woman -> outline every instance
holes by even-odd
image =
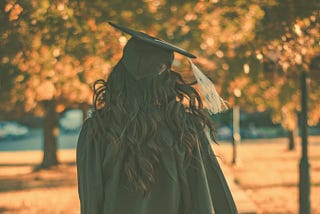
[[[133,36],[124,47],[123,56],[111,73],[107,81],[100,80],[96,82],[94,94],[94,105],[97,110],[85,121],[78,140],[77,153],[78,184],[81,209],[81,214],[94,214],[98,213],[119,214],[232,214],[237,212],[232,196],[204,130],[209,130],[210,138],[214,140],[212,123],[205,113],[200,96],[197,91],[183,80],[179,74],[171,70],[171,65],[173,61],[173,51],[191,57],[195,56],[177,47],[142,33],[110,23],[113,26]]]

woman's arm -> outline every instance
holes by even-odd
[[[82,128],[78,139],[77,148],[77,159],[76,157],[77,164],[78,192],[80,200],[81,210],[81,214],[95,214],[102,213],[103,205],[103,180],[102,171],[101,164],[102,166],[101,151],[99,142],[95,141],[92,131],[92,127],[90,123],[91,118],[85,121],[85,122]]]

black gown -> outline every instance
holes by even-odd
[[[123,174],[122,164],[123,162],[123,152],[120,152],[116,163],[111,166],[107,162],[112,153],[112,149],[93,138],[92,125],[90,125],[92,119],[88,118],[83,125],[78,141],[77,152],[78,190],[80,201],[82,214],[215,214],[233,214],[238,213],[236,206],[222,171],[205,134],[200,132],[200,142],[193,152],[193,167],[184,166],[185,160],[186,152],[177,145],[169,129],[164,126],[159,129],[160,134],[166,143],[161,144],[160,153],[160,163],[157,169],[157,173],[156,182],[152,185],[150,193],[145,196],[140,192],[136,191],[128,190]]]

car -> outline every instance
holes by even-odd
[[[217,130],[217,136],[219,140],[232,140],[232,138],[233,132],[232,134],[232,129],[227,126],[221,126],[223,127],[218,127]]]
[[[26,136],[29,132],[29,128],[16,122],[10,121],[0,121],[0,139],[14,139]]]
[[[62,114],[62,115],[59,120],[59,125],[63,132],[74,132],[79,131],[83,122],[83,111],[80,109],[71,109],[66,111]]]
[[[7,131],[4,129],[0,128],[0,140],[5,139],[7,134]]]

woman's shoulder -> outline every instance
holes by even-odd
[[[85,144],[88,140],[88,137],[89,139],[91,132],[92,134],[92,127],[91,122],[92,124],[91,118],[86,118],[88,119],[85,119],[83,123],[79,134],[78,141],[78,146],[81,145]]]
[[[95,131],[99,125],[102,126],[103,126],[102,121],[103,121],[102,116],[102,110],[96,110],[90,109],[88,112],[87,117],[84,121],[82,127],[82,131],[86,133],[91,133]]]

